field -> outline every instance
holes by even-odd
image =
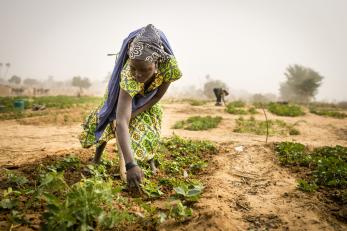
[[[48,107],[41,111],[31,111],[29,106],[24,113],[7,109],[0,113],[0,215],[0,230],[103,230],[347,230],[347,118],[329,113],[319,113],[315,110],[301,106],[294,115],[286,110],[285,105],[264,105],[269,122],[266,122],[262,109],[240,103],[229,105],[229,109],[215,106],[213,102],[190,100],[165,100],[161,103],[164,110],[162,129],[163,140],[160,152],[156,159],[159,171],[156,175],[152,175],[146,164],[142,164],[146,177],[141,194],[129,191],[119,178],[115,140],[107,145],[104,161],[98,166],[91,165],[90,161],[95,149],[82,149],[77,138],[83,118],[99,102],[100,98],[58,98],[36,100]],[[9,99],[2,98],[1,104],[11,105]],[[339,113],[346,114],[346,110],[338,109]],[[60,102],[55,105],[48,102]]]

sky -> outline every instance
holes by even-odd
[[[211,1],[179,0],[170,1],[162,0],[128,0],[124,1],[112,0],[0,0],[0,63],[12,63],[6,78],[15,75],[28,78],[47,79],[48,76],[54,76],[55,80],[67,80],[77,75],[102,80],[114,68],[114,58],[106,54],[118,52],[125,37],[132,31],[151,23],[164,32],[172,46],[180,68],[184,76],[175,83],[175,87],[202,86],[208,73],[212,79],[219,79],[227,83],[231,89],[245,90],[251,93],[271,93],[278,94],[279,84],[285,80],[284,72],[289,65],[298,64],[314,69],[324,77],[323,83],[316,98],[322,101],[347,100],[347,25],[347,0],[215,0]]]

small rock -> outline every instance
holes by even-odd
[[[186,170],[184,170],[183,175],[184,178],[188,178],[188,174]]]
[[[241,145],[236,147],[233,149],[237,152],[242,152],[244,149],[245,148]]]

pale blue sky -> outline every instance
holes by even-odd
[[[58,1],[48,0],[0,0],[0,62],[12,64],[9,75],[16,74],[24,78],[28,77],[44,79],[51,75],[58,79],[65,80],[75,75],[87,76],[93,79],[102,79],[113,69],[114,61],[112,57],[106,57],[107,53],[118,51],[124,38],[133,30],[151,23],[165,32],[173,48],[184,76],[175,86],[196,85],[201,86],[205,80],[205,75],[210,74],[212,78],[224,80],[232,89],[244,89],[251,93],[266,92],[278,93],[279,83],[285,79],[283,73],[289,64],[299,64],[313,68],[326,77],[317,98],[332,100],[347,100],[346,88],[347,84],[346,68],[347,64],[347,0],[243,0],[185,1],[181,0],[169,1],[148,1],[62,0]]]

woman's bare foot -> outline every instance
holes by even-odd
[[[150,159],[152,160],[149,160],[150,167],[152,171],[153,175],[156,175],[157,171],[157,168],[156,168],[154,159]]]

